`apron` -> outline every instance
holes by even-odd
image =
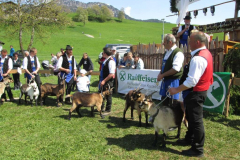
[[[3,79],[3,75],[2,77],[3,71],[3,62],[1,60],[0,65],[0,81]]]
[[[32,70],[33,72],[36,71],[36,67],[34,63],[34,60],[32,60],[31,63]],[[26,73],[26,76],[29,81],[31,79],[31,75],[30,75]]]
[[[180,44],[183,44],[183,46],[186,45],[187,46],[188,39],[189,35],[188,34],[188,30],[186,30],[183,34],[181,39],[180,40]]]
[[[68,60],[69,64],[69,69],[71,72],[67,74],[65,72],[61,72],[61,78],[64,74],[64,78],[66,78],[66,82],[69,83],[73,77],[74,75],[74,73],[72,73],[72,66],[73,68],[72,64],[72,60]]]
[[[171,88],[174,87],[178,87],[179,85],[179,79],[164,79],[161,84],[160,90],[159,93],[160,95],[165,97],[167,96],[166,93],[169,88],[168,89],[169,85]],[[174,99],[178,100],[179,98],[179,93],[176,94],[171,96],[172,99]],[[164,60],[163,58],[162,67],[162,71],[164,71],[165,65],[167,60]]]

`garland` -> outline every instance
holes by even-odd
[[[170,8],[171,12],[174,12],[172,13],[177,12],[178,12],[178,9],[176,7],[176,0],[170,0]]]

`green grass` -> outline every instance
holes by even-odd
[[[134,113],[135,120],[130,120],[130,111],[129,109],[126,116],[127,120],[126,124],[122,122],[122,117],[124,106],[124,102],[122,95],[114,94],[113,97],[112,114],[104,119],[100,118],[99,113],[95,113],[95,117],[90,117],[90,108],[81,108],[80,110],[84,117],[79,118],[76,112],[73,112],[71,121],[67,120],[69,110],[72,105],[65,105],[59,108],[55,107],[56,103],[55,97],[51,97],[47,98],[47,106],[39,107],[32,107],[29,105],[18,105],[17,102],[6,102],[0,106],[0,130],[1,136],[0,155],[0,159],[91,159],[182,159],[188,159],[186,157],[179,155],[181,151],[188,148],[176,144],[176,139],[167,139],[167,148],[162,150],[160,140],[157,147],[151,147],[154,137],[154,128],[151,126],[145,129],[145,119],[143,115],[143,127],[137,127],[138,123],[138,117],[136,111]],[[205,155],[206,159],[240,159],[239,151],[240,145],[239,141],[240,137],[240,116],[231,116],[227,119],[221,115],[204,112],[204,123],[206,132],[205,151]],[[91,91],[97,91],[97,84],[98,76],[92,76]],[[41,77],[43,83],[56,81],[57,77]],[[184,137],[186,130],[185,126],[182,127],[181,137]],[[13,91],[15,99],[19,95],[19,91]],[[169,132],[169,136],[175,136],[177,131]],[[163,136],[161,130],[159,139]],[[24,84],[24,78],[20,81]]]

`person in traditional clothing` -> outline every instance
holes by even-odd
[[[192,25],[190,25],[191,19],[191,17],[189,16],[185,16],[184,20],[185,24],[185,25],[180,26],[178,30],[177,37],[181,38],[180,39],[179,43],[179,47],[182,43],[183,47],[185,45],[189,45],[187,44],[188,42],[188,38],[190,37],[191,33],[192,30],[195,29],[196,29],[196,27]]]
[[[184,102],[185,107],[186,105],[186,117],[188,121],[188,130],[184,139],[178,140],[177,142],[183,145],[191,145],[190,149],[182,151],[182,154],[187,156],[202,157],[204,156],[204,148],[203,150],[205,139],[205,134],[203,122],[203,105],[206,99],[207,95],[207,91],[213,82],[213,62],[212,55],[206,47],[205,45],[206,37],[203,32],[195,32],[191,34],[189,44],[192,51],[191,54],[192,57],[188,65],[184,68],[184,72],[180,82],[183,83],[178,87],[174,87],[169,89],[170,94],[174,95],[182,91]]]
[[[72,47],[69,45],[67,45],[65,54],[62,55],[59,59],[57,65],[58,70],[61,72],[60,75],[62,77],[64,76],[66,79],[66,95],[70,94],[73,83],[73,82],[77,80],[77,75],[76,73],[77,69],[76,65],[76,61],[73,55],[72,51]],[[70,98],[66,98],[65,101],[66,103],[70,103]]]
[[[164,41],[163,44],[166,50],[162,63],[162,65],[161,70],[157,78],[158,82],[159,81],[163,80],[161,84],[160,93],[162,99],[164,99],[166,97],[166,93],[170,86],[171,87],[178,87],[179,85],[179,81],[182,75],[183,70],[182,67],[184,59],[184,56],[181,50],[182,49],[177,48],[176,43],[176,39],[172,34],[168,34],[164,37]],[[163,104],[168,105],[169,105],[173,104],[174,100],[176,102],[179,98],[179,94],[177,94],[168,99],[164,101]]]
[[[7,56],[7,51],[6,49],[2,49],[1,53],[0,62],[0,82],[3,82],[3,78],[4,78],[9,75],[9,74],[13,67],[12,59]],[[6,86],[5,90],[7,91],[10,101],[14,101],[10,86]],[[6,95],[4,90],[4,94],[3,92],[1,99],[1,102],[6,101]]]
[[[105,57],[106,58],[103,63],[102,66],[100,73],[100,80],[99,87],[100,91],[105,91],[107,87],[108,88],[112,88],[113,86],[115,76],[116,64],[111,55],[112,55],[111,49],[106,47],[107,48],[103,48],[103,57]],[[112,100],[112,94],[108,95],[106,95],[106,100],[107,102],[105,112],[111,112]],[[103,112],[105,101],[104,100],[101,108]]]
[[[28,83],[30,79],[35,78],[35,80],[37,84],[39,91],[39,95],[41,95],[41,82],[40,77],[38,73],[38,72],[40,68],[40,64],[37,55],[36,57],[37,53],[37,49],[35,48],[31,48],[30,51],[30,55],[24,58],[23,63],[23,69],[25,70],[26,74],[25,74],[27,79],[27,83]]]

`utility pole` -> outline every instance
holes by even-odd
[[[164,20],[166,19],[161,19],[161,20],[163,24],[163,29],[162,38],[162,42],[164,42]]]

